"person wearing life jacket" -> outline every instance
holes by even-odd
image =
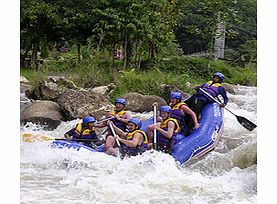
[[[96,121],[96,120],[94,117],[90,116],[83,118],[82,123],[78,123],[75,128],[72,129],[65,133],[64,137],[69,140],[74,139],[88,139],[88,141],[82,142],[80,142],[87,146],[91,146],[91,142],[96,142],[98,139],[96,134],[94,125]]]
[[[171,117],[172,110],[170,106],[161,106],[159,110],[160,112],[160,117],[162,118],[162,122],[159,122],[150,126],[148,126],[148,129],[149,137],[153,138],[153,133],[155,128],[157,131],[157,146],[159,151],[163,151],[163,152],[171,154],[173,141],[174,137],[179,133],[180,129],[179,125],[177,120]],[[153,144],[148,145],[152,147]]]
[[[128,122],[128,131],[126,132],[123,131],[119,128],[114,125],[113,122],[109,122],[114,126],[115,134],[116,132],[115,138],[118,139],[121,144],[121,148],[122,148],[124,153],[128,154],[130,156],[135,156],[142,153],[147,150],[148,140],[148,138],[145,132],[141,130],[140,129],[142,125],[141,121],[139,119],[135,118],[131,118]],[[110,148],[107,150],[107,154],[112,155],[116,155],[117,151],[115,148]]]
[[[223,107],[228,103],[228,99],[225,88],[221,85],[224,79],[224,75],[220,72],[216,72],[213,76],[213,80],[203,84],[200,86],[195,87],[196,93],[187,100],[185,102],[198,116],[205,105],[211,102],[213,102],[213,100],[199,89],[200,87],[207,92],[212,96],[218,98],[219,94],[223,97],[224,101],[225,102],[221,103],[221,107]]]
[[[122,98],[117,98],[115,101],[114,106],[115,104],[115,108],[107,114],[107,118],[108,118],[112,117],[111,121],[112,121],[114,125],[123,131],[126,131],[128,122],[131,118],[131,116],[128,112],[124,110],[126,105],[126,101]],[[108,127],[108,132],[106,136],[105,148],[108,149],[115,146],[115,140],[110,129]],[[101,124],[98,124],[96,127],[102,128],[108,125],[107,121],[106,121]]]
[[[170,117],[176,119],[181,129],[184,127],[184,117],[185,115],[191,117],[194,123],[194,128],[199,128],[200,126],[197,119],[196,115],[185,103],[180,100],[182,100],[182,96],[181,92],[172,92],[170,95],[170,105],[172,110],[170,114]]]

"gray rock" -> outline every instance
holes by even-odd
[[[226,83],[222,83],[223,87],[227,90],[226,91],[232,94],[236,94],[235,93],[233,85]]]
[[[25,95],[27,98],[31,99],[35,99],[35,100],[39,98],[38,93],[36,91],[34,86],[28,84],[22,83],[20,83],[20,93]]]
[[[97,119],[100,118],[105,115],[110,109],[111,111],[112,106],[106,97],[100,94],[94,92],[90,90],[86,90],[82,89],[83,90],[68,90],[60,95],[57,100],[58,104],[62,107],[66,114],[68,119],[78,118],[82,118],[86,116],[91,115],[95,116]]]
[[[30,122],[38,124],[43,125],[45,129],[53,130],[54,129],[61,123],[62,118],[62,114],[61,114],[59,105],[57,103],[50,101],[43,101],[37,100],[39,101],[36,101],[31,105],[25,109],[20,113],[20,118],[21,124],[25,124],[28,122]]]
[[[73,81],[70,80],[63,76],[48,76],[47,79],[54,83],[56,83],[59,87],[63,87],[69,89],[78,89],[78,88]]]
[[[29,83],[29,79],[28,81],[27,78],[24,76],[20,76],[20,82],[23,83]]]
[[[70,89],[76,89],[78,88],[73,82],[69,80],[64,77],[60,76],[48,76],[46,80],[41,81],[40,84],[39,88],[40,94],[41,99],[46,100],[58,101],[57,100],[57,99],[61,94]]]
[[[126,101],[126,109],[135,112],[143,112],[147,111],[148,112],[153,110],[153,106],[151,105],[155,102],[158,102],[159,106],[159,107],[167,104],[165,100],[162,98],[158,96],[150,95],[144,95],[137,93],[129,93],[122,96]]]
[[[98,87],[95,87],[90,90],[98,94],[104,95],[108,94],[109,89],[108,86],[102,86]]]
[[[171,92],[177,91],[181,93],[182,94],[182,98],[185,99],[189,98],[190,96],[189,94],[183,91],[179,88],[178,87],[173,85],[169,85],[163,84],[162,87],[164,94],[163,94],[168,101]],[[186,84],[187,87],[191,87],[191,85],[188,81]]]

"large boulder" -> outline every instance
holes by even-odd
[[[62,118],[62,114],[61,114],[59,105],[57,103],[50,101],[43,101],[37,100],[31,105],[22,111],[21,110],[20,116],[20,120],[23,125],[27,123],[28,122],[30,122],[38,124],[43,125],[45,129],[53,130],[54,129],[61,123]]]
[[[57,101],[57,99],[61,94],[69,89],[77,89],[78,87],[71,81],[62,76],[48,76],[47,79],[40,82],[39,90],[40,92],[40,97],[44,100],[48,100]]]
[[[226,83],[222,83],[223,87],[227,90],[226,91],[232,94],[236,94],[235,93],[233,85]]]
[[[32,99],[36,98],[35,95],[35,88],[31,85],[23,83],[20,83],[20,111],[22,111],[31,105],[32,105],[33,101]]]
[[[153,106],[151,105],[155,102],[158,102],[159,106],[167,105],[166,101],[162,98],[158,96],[150,95],[144,95],[137,93],[128,93],[122,96],[126,101],[126,109],[135,112],[148,112],[153,110]]]
[[[116,86],[112,83],[111,83],[106,86],[101,86],[92,88],[91,91],[93,91],[93,92],[107,96],[109,96],[112,92],[115,87]]]
[[[63,108],[64,112],[66,115],[68,120],[76,118],[82,118],[89,115],[93,115],[94,116],[98,119],[106,115],[107,111],[108,111],[112,109],[112,105],[111,104],[105,96],[94,92],[90,90],[81,89],[79,90],[68,90],[59,96],[57,101],[59,105]]]
[[[20,93],[25,95],[27,97],[31,99],[35,99],[34,100],[38,99],[38,95],[35,89],[35,87],[29,84],[24,83],[20,83]]]
[[[169,85],[163,84],[162,87],[163,93],[163,97],[167,99],[168,101],[171,92],[176,92],[176,91],[181,93],[182,94],[182,98],[185,99],[189,98],[190,96],[189,94],[181,90],[181,89],[174,85]],[[188,81],[186,84],[186,85],[189,89],[191,86],[191,85]]]
[[[25,93],[21,93],[20,96],[20,111],[22,111],[31,105],[32,105],[33,101],[33,100],[26,97]]]

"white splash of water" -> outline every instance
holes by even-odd
[[[87,150],[75,151],[68,149],[61,149],[51,148],[51,141],[31,143],[21,141],[20,153],[21,163],[21,186],[20,195],[21,203],[128,203],[143,203],[147,204],[162,203],[191,203],[195,204],[216,203],[224,204],[235,203],[256,203],[257,184],[256,171],[256,130],[250,132],[246,130],[238,123],[233,115],[225,111],[225,127],[223,136],[214,151],[197,160],[191,161],[183,167],[178,166],[170,155],[149,151],[139,156],[126,159],[122,161],[118,158],[101,153],[94,153]],[[228,108],[256,123],[256,88],[250,87],[236,86],[236,95],[228,94],[230,98]],[[21,134],[27,133],[46,135],[56,138],[62,138],[64,133],[73,127],[79,120],[64,122],[53,131],[44,131],[42,127],[30,124],[21,128]],[[139,117],[151,116],[152,112],[144,114],[135,114]]]

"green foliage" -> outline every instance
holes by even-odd
[[[180,9],[183,14],[182,18],[179,22],[175,31],[176,37],[182,48],[185,54],[189,54],[199,52],[206,52],[212,50],[212,42],[215,34],[216,24],[220,18],[226,25],[226,48],[235,48],[249,40],[256,38],[257,16],[257,5],[256,0],[242,0],[238,1],[234,0],[222,0],[218,1],[210,0],[187,0],[185,1],[180,1]]]
[[[162,97],[168,97],[162,95],[163,91],[162,90],[162,84],[170,85],[174,85],[179,87],[186,91],[189,91],[185,85],[189,78],[185,75],[177,75],[174,73],[169,73],[163,72],[158,69],[151,69],[143,72],[135,69],[132,69],[127,71],[123,71],[121,76],[115,81],[116,85],[117,85],[115,90],[113,93],[113,98],[124,94],[130,92],[135,92],[140,93],[146,95],[158,95]]]
[[[27,68],[23,68],[23,66],[20,70],[20,75],[25,76],[26,78],[30,83],[32,85],[35,87],[38,87],[41,80],[42,80],[46,77],[48,73],[46,72],[41,71],[37,71]]]
[[[230,0],[225,1],[197,0],[176,1],[156,0],[152,1],[140,0],[136,1],[132,0],[59,0],[55,1],[43,0],[22,0],[20,4],[21,44],[21,55],[28,54],[38,45],[40,56],[45,59],[43,66],[37,71],[23,69],[21,74],[27,77],[34,85],[38,84],[39,80],[50,74],[65,75],[74,81],[79,87],[91,87],[105,85],[112,82],[117,85],[112,97],[128,92],[135,92],[159,95],[162,91],[161,84],[175,85],[187,92],[192,92],[185,84],[189,82],[193,84],[199,84],[211,79],[212,74],[216,71],[221,71],[226,77],[226,82],[235,84],[256,85],[256,73],[246,67],[256,60],[256,40],[253,36],[256,32],[256,0],[244,0],[240,1]],[[222,61],[213,61],[203,58],[183,56],[180,47],[187,53],[205,51],[210,48],[218,19],[224,20],[227,24],[227,39],[226,43],[229,50],[225,55],[232,61],[228,64]],[[126,52],[123,60],[113,60],[111,50],[116,48]],[[70,51],[64,53],[56,51],[61,42],[69,42]],[[244,26],[244,32],[238,25]],[[137,67],[141,61],[141,69]],[[245,32],[249,34],[241,36]]]

